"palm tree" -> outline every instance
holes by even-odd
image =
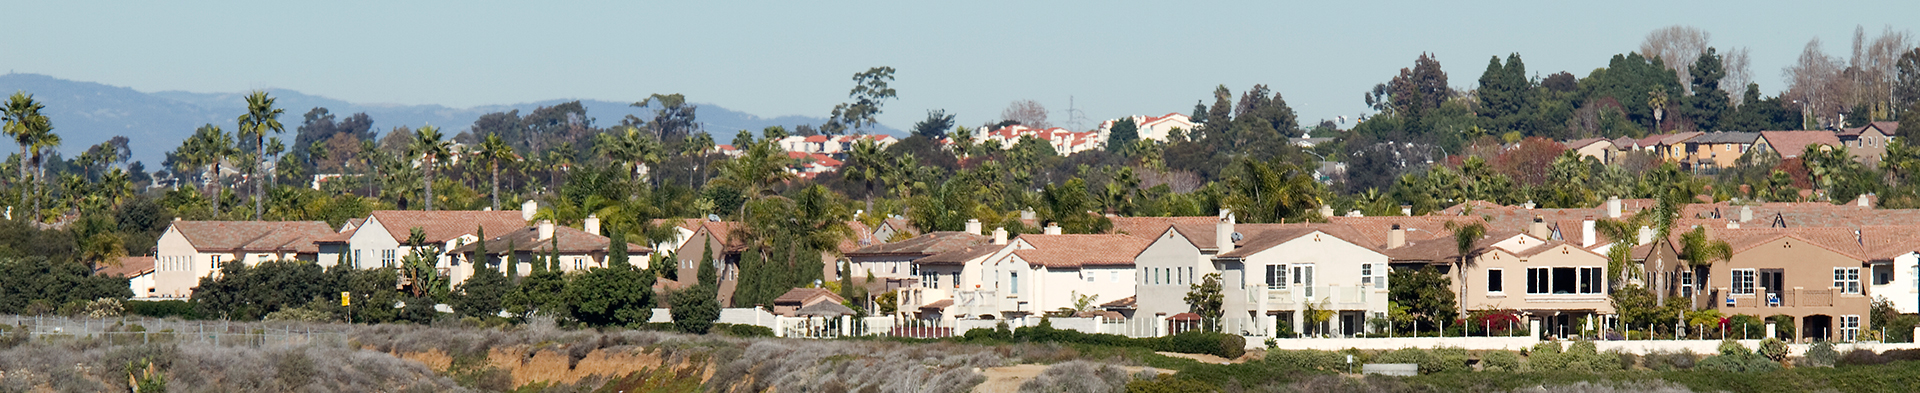
[[[1243,158],[1239,164],[1244,170],[1243,177],[1228,180],[1232,193],[1224,202],[1237,213],[1242,213],[1246,222],[1265,223],[1277,222],[1311,211],[1320,204],[1320,188],[1309,172],[1292,164],[1282,163],[1271,165],[1255,160]]]
[[[682,146],[682,150],[681,155],[689,157],[697,157],[702,159],[700,164],[692,166],[689,173],[689,187],[695,187],[695,176],[699,169],[706,165],[705,159],[707,155],[714,147],[714,141],[710,133],[702,132],[689,134]]]
[[[867,192],[865,196],[867,211],[872,211],[872,198],[875,182],[882,180],[886,169],[886,159],[883,151],[873,140],[866,138],[862,138],[853,145],[850,152],[851,166],[845,169],[844,175],[847,180],[863,182],[866,186]]]
[[[45,183],[44,156],[47,151],[61,145],[62,141],[60,136],[51,132],[52,128],[44,116],[40,116],[37,121],[28,122],[28,132],[31,136],[32,141],[30,147],[32,164],[35,168],[35,180],[40,183]],[[36,197],[34,211],[36,221],[40,218],[40,198]],[[37,191],[42,187],[35,187]]]
[[[1470,254],[1474,251],[1476,243],[1486,236],[1487,229],[1484,223],[1476,221],[1464,224],[1460,221],[1448,221],[1444,227],[1453,232],[1453,238],[1456,244],[1457,255],[1454,268],[1455,272],[1460,278],[1460,292],[1459,300],[1461,313],[1466,310],[1465,304],[1467,285],[1466,267],[1471,261]]]
[[[375,183],[377,182],[378,172],[376,164],[376,159],[379,153],[377,144],[372,140],[362,140],[360,146],[360,158],[367,172],[362,176],[365,178],[367,186],[367,196],[377,198],[379,195],[374,192]]]
[[[203,187],[208,188],[207,192],[212,201],[212,207],[215,214],[219,214],[221,205],[221,194],[219,185],[221,177],[221,168],[223,163],[227,158],[236,156],[238,152],[233,136],[223,131],[220,127],[210,124],[206,124],[199,128],[188,144],[194,161],[211,167],[209,174],[203,182]]]
[[[1699,278],[1699,285],[1705,286],[1709,282],[1707,275],[1713,262],[1730,260],[1732,253],[1730,245],[1726,241],[1709,238],[1704,227],[1695,227],[1694,229],[1681,235],[1679,257],[1688,261],[1689,267],[1695,270],[1695,276]],[[1697,307],[1696,303],[1690,307]]]
[[[426,125],[416,130],[413,140],[408,149],[409,156],[421,158],[420,166],[423,178],[423,186],[425,190],[425,210],[433,211],[433,169],[438,163],[438,159],[449,155],[451,142],[444,140],[444,136],[437,127]]]
[[[648,138],[635,127],[628,127],[622,132],[614,132],[599,134],[595,144],[595,149],[601,155],[615,161],[624,163],[631,180],[639,180],[639,166],[660,162],[662,150],[657,141]]]
[[[276,137],[269,138],[262,152],[264,154],[263,158],[263,162],[268,161],[264,156],[269,156],[274,157],[269,161],[279,161],[287,147],[280,139]],[[268,184],[277,186],[277,176],[282,167],[276,164],[273,170],[269,172]]]
[[[265,165],[266,138],[268,133],[284,133],[284,126],[276,119],[286,110],[273,107],[276,99],[269,97],[268,92],[256,90],[245,98],[248,112],[237,118],[239,136],[243,138],[248,137],[255,139],[255,151],[258,162],[252,168],[249,175],[249,180],[253,181],[255,188],[254,196],[255,207],[254,220],[260,220],[264,209],[263,199],[264,195],[263,184],[259,181],[258,170]]]
[[[15,92],[9,99],[4,108],[0,108],[0,121],[4,121],[4,131],[5,135],[15,138],[21,149],[20,181],[27,181],[29,175],[26,160],[28,156],[28,149],[32,142],[32,123],[43,121],[44,116],[39,113],[45,106],[33,100],[32,95],[21,92]]]
[[[514,148],[496,133],[487,135],[480,144],[476,158],[487,161],[491,176],[491,188],[490,195],[492,199],[492,207],[495,211],[500,209],[499,190],[499,168],[502,161],[510,163],[519,158]]]

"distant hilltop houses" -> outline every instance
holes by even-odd
[[[779,139],[777,145],[796,161],[787,170],[802,177],[810,178],[819,174],[838,171],[844,164],[854,146],[862,140],[870,140],[883,149],[899,142],[900,138],[889,135],[857,134],[833,136],[829,135],[790,136]],[[1031,137],[1046,143],[1059,155],[1064,156],[1105,148],[1113,127],[1120,119],[1111,119],[1101,123],[1098,129],[1078,132],[1060,127],[1038,128],[1015,124],[988,131],[974,133],[974,146],[993,146],[1003,149],[1013,148],[1021,139]],[[1196,126],[1186,114],[1168,113],[1160,116],[1130,116],[1138,128],[1138,138],[1166,142],[1175,129],[1192,130]],[[718,152],[733,158],[744,154],[738,147],[724,144],[713,147]],[[950,148],[955,142],[949,138],[937,142]]]
[[[1661,160],[1678,163],[1682,169],[1695,170],[1733,167],[1740,158],[1750,152],[1763,152],[1777,155],[1783,160],[1800,158],[1810,145],[1820,150],[1844,146],[1851,157],[1867,165],[1877,165],[1886,153],[1888,145],[1898,134],[1899,124],[1895,122],[1872,122],[1859,127],[1824,130],[1737,132],[1726,131],[1710,132],[1683,132],[1649,135],[1642,138],[1623,137],[1614,139],[1594,138],[1572,140],[1563,142],[1564,146],[1582,156],[1594,158],[1605,164],[1613,164],[1626,152],[1646,152]]]

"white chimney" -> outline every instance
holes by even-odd
[[[1404,204],[1400,206],[1402,216],[1412,216],[1412,206]]]
[[[1537,206],[1536,205],[1533,201],[1529,200],[1529,201],[1522,203],[1522,207],[1527,210],[1531,210],[1535,208]]]
[[[1043,229],[1043,234],[1048,235],[1058,235],[1062,234],[1061,228],[1059,227],[1057,223],[1050,223]]]
[[[982,223],[977,219],[968,219],[965,223],[965,232],[975,235],[982,235]]]
[[[1217,221],[1216,230],[1215,243],[1218,250],[1216,254],[1224,254],[1233,250],[1235,246],[1233,239],[1233,235],[1235,232],[1235,216],[1227,209],[1221,209],[1221,218]]]
[[[1590,247],[1596,244],[1596,227],[1594,218],[1588,215],[1583,222],[1582,231],[1582,247]]]
[[[1649,226],[1643,226],[1639,228],[1638,235],[1638,243],[1643,245],[1652,243],[1654,232]]]
[[[1319,212],[1322,218],[1326,218],[1333,217],[1335,213],[1333,208],[1329,205],[1322,205],[1319,210]]]
[[[993,245],[1007,245],[1009,233],[1002,227],[997,227],[993,233]]]
[[[590,234],[598,235],[602,235],[601,230],[601,221],[597,216],[597,214],[591,214],[583,220],[583,231],[584,231]]]
[[[536,213],[538,206],[536,201],[529,199],[521,204],[521,212],[524,221],[532,221]]]
[[[1020,219],[1025,220],[1035,220],[1035,213],[1030,207],[1020,211]]]
[[[1753,211],[1751,206],[1743,206],[1741,209],[1739,219],[1740,222],[1747,222],[1753,220]]]
[[[1622,201],[1616,196],[1610,196],[1606,203],[1606,213],[1608,218],[1613,219],[1617,219],[1621,217],[1622,213]]]
[[[1861,207],[1871,207],[1871,203],[1868,198],[1868,194],[1861,194],[1857,197],[1856,206]]]
[[[482,211],[492,211],[492,207],[491,206],[487,206],[482,208]]]
[[[1732,229],[1740,229],[1740,222],[1733,220],[1728,220],[1725,228]]]
[[[555,231],[555,227],[553,221],[549,220],[541,220],[538,225],[538,236],[536,240],[544,241],[553,238]]]
[[[1387,241],[1387,248],[1391,249],[1406,246],[1406,230],[1398,224],[1393,224],[1388,234]]]

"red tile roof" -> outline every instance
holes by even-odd
[[[586,233],[581,230],[563,226],[556,226],[553,239],[542,240],[538,239],[538,226],[529,226],[487,239],[489,252],[495,254],[507,251],[508,244],[512,244],[517,251],[551,252],[557,240],[560,254],[584,254],[609,252],[609,237]],[[629,253],[640,253],[651,252],[650,248],[628,242],[627,247]],[[469,243],[450,251],[456,253],[472,253],[477,247],[478,243]]]
[[[171,225],[189,240],[196,250],[203,252],[282,252],[313,253],[319,250],[314,240],[335,234],[332,228],[324,222],[318,221],[175,221]]]
[[[1833,132],[1825,131],[1761,131],[1761,138],[1769,144],[1772,150],[1783,158],[1794,158],[1804,153],[1807,146],[1816,144],[1834,146],[1840,145],[1839,139]]]
[[[1168,228],[1177,224],[1194,225],[1215,225],[1220,219],[1215,216],[1184,216],[1182,217],[1109,217],[1112,224],[1111,234],[1120,234],[1152,239],[1164,233]]]
[[[1243,236],[1243,240],[1237,243],[1234,250],[1219,255],[1220,258],[1243,258],[1272,248],[1311,234],[1320,233],[1358,245],[1371,250],[1381,251],[1383,247],[1374,244],[1350,226],[1339,224],[1329,224],[1309,223],[1307,224],[1289,224],[1251,236]]]
[[[1018,238],[1035,248],[1012,252],[1029,263],[1041,265],[1052,268],[1078,268],[1084,266],[1131,266],[1138,255],[1151,241],[1127,235],[1085,234],[1040,235],[1026,234]]]
[[[134,277],[153,272],[155,264],[155,258],[151,256],[138,256],[136,257],[122,257],[119,266],[102,265],[97,268],[94,273],[97,276],[108,277],[112,276],[129,277]]]
[[[489,233],[504,233],[529,226],[528,222],[522,219],[521,211],[435,211],[384,210],[372,212],[371,217],[379,222],[397,242],[405,242],[410,235],[411,229],[417,227],[423,229],[427,242],[440,243],[465,235],[475,234],[476,229],[484,227]]]
[[[877,244],[861,248],[845,254],[850,257],[883,256],[896,256],[925,257],[987,243],[992,239],[985,236],[956,231],[940,231],[917,236],[907,240],[890,243]]]

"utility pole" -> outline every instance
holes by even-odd
[[[1066,123],[1070,131],[1078,132],[1083,130],[1082,126],[1087,119],[1083,112],[1077,109],[1074,97],[1070,95],[1069,104],[1067,111],[1068,120]]]

